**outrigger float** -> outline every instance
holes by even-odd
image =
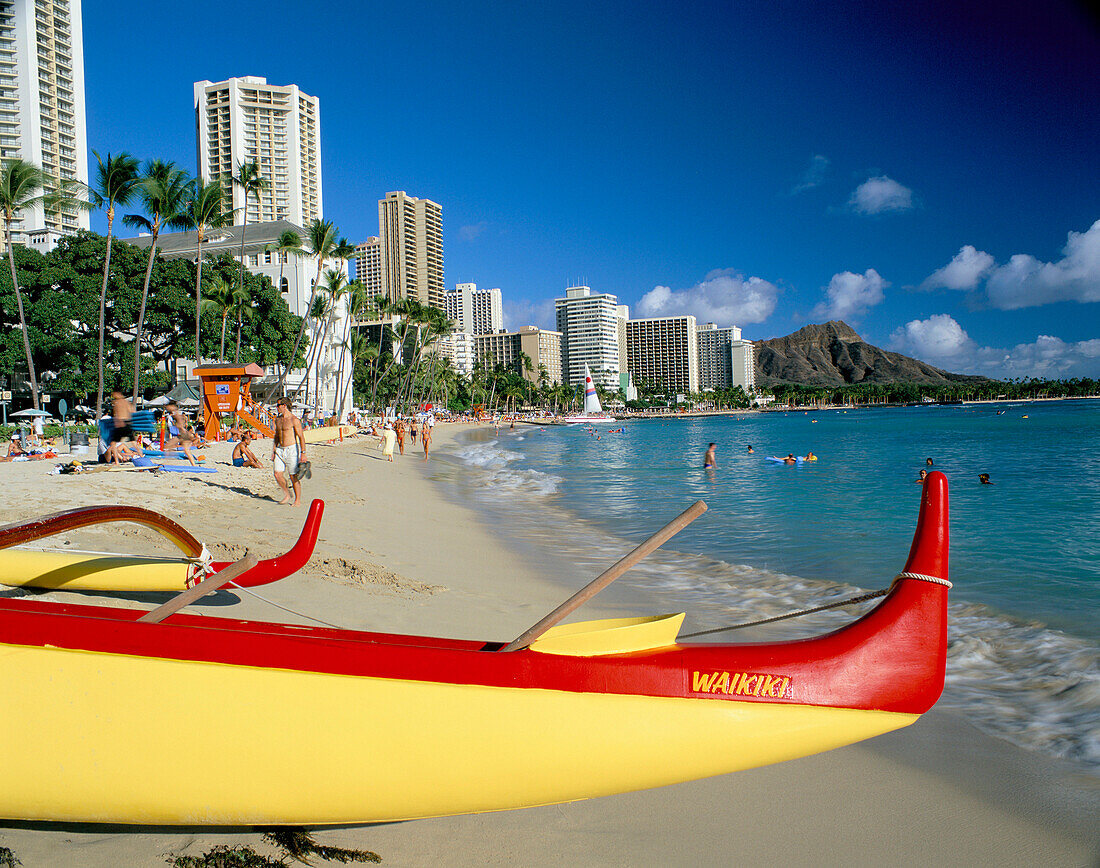
[[[31,587],[55,590],[141,592],[180,592],[227,568],[232,562],[214,561],[205,546],[183,527],[165,516],[141,507],[111,505],[79,508],[57,513],[31,521],[0,527],[0,585]],[[156,531],[176,545],[182,553],[177,557],[141,556],[97,552],[36,550],[16,547],[81,528],[113,522],[135,523]],[[271,583],[298,572],[308,562],[316,543],[324,507],[322,500],[313,500],[297,543],[286,553],[260,562],[236,581],[239,587],[252,587]]]
[[[842,629],[812,639],[760,644],[691,644],[676,641],[683,614],[568,624],[508,645],[173,614],[146,613],[25,598],[0,599],[0,690],[6,701],[0,725],[0,818],[152,824],[336,824],[395,820],[544,805],[669,784],[788,760],[845,745],[909,725],[936,702],[944,684],[948,583],[948,506],[946,477],[934,471],[924,485],[917,528],[906,566],[877,607]],[[248,570],[250,556],[226,571]]]

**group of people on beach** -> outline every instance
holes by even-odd
[[[132,404],[121,391],[115,389],[112,393],[112,407],[109,419],[109,431],[106,443],[101,443],[100,462],[110,464],[120,464],[128,462],[137,457],[144,457],[146,449],[153,449],[153,444],[144,436],[152,433],[152,426],[140,432],[134,426],[135,411]],[[205,441],[195,430],[192,424],[175,401],[169,401],[165,407],[167,418],[167,436],[164,441],[164,447],[178,450],[191,466],[198,466],[192,451],[192,447],[201,448]]]
[[[424,460],[428,460],[435,421],[434,414],[428,414],[419,423],[416,418],[406,419],[400,416],[384,422],[379,432],[374,425],[367,431],[370,435],[379,437],[379,445],[386,460],[392,463],[395,444],[400,455],[404,455],[407,433],[414,447],[419,434],[424,454]]]

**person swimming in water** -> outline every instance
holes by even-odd
[[[992,485],[994,484],[990,479],[989,473],[981,473],[978,478],[981,484],[986,485]]]
[[[754,452],[753,446],[750,443],[747,450],[748,454],[753,454]]]
[[[714,468],[716,463],[715,455],[716,443],[711,442],[706,451],[704,458],[704,469]]]
[[[926,479],[928,474],[926,470],[922,468],[919,472],[918,477],[914,482],[919,483],[923,483]]]
[[[793,454],[794,453],[790,453],[782,460],[786,464],[791,465],[796,464],[797,460]]]

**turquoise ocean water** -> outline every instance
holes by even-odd
[[[918,508],[917,474],[929,456],[950,482],[952,592],[948,683],[941,705],[964,712],[975,724],[1023,746],[1100,767],[1100,400],[752,414],[733,417],[625,421],[622,434],[592,434],[580,427],[479,428],[466,434],[442,460],[455,472],[439,471],[454,496],[481,509],[524,554],[551,562],[569,585],[578,586],[701,497],[710,511],[624,579],[657,596],[667,611],[689,611],[688,631],[759,618],[886,586],[905,562]],[[858,612],[839,610],[768,627],[767,637],[806,635],[837,627]],[[789,468],[766,461],[768,455],[804,454],[811,449],[821,460]],[[701,458],[709,442],[717,443],[717,468],[704,471]],[[747,631],[711,640],[738,641],[762,638]],[[989,473],[994,485],[979,484],[978,473]]]

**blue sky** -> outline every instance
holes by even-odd
[[[234,3],[188,6],[85,0],[83,12],[89,147],[171,160],[195,171],[193,81],[254,74],[278,84],[295,83],[321,100],[324,213],[353,241],[378,233],[376,201],[391,189],[430,198],[444,206],[446,281],[501,287],[509,326],[552,325],[552,300],[576,281],[619,296],[634,316],[685,313],[743,328],[745,338],[780,337],[810,322],[841,317],[868,340],[952,370],[1002,376],[1100,376],[1100,20],[1067,2],[838,3],[760,2],[661,4],[643,2],[347,4]]]

